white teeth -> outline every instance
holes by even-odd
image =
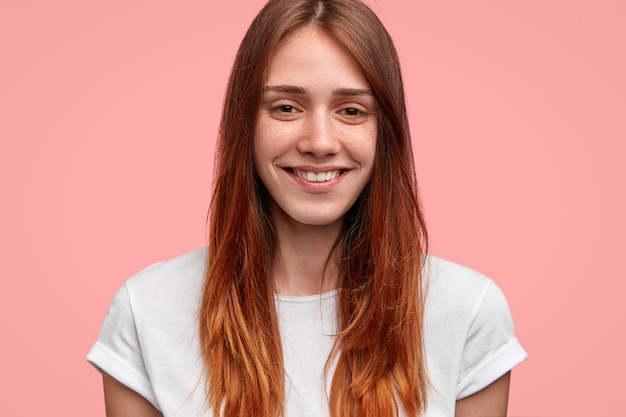
[[[340,175],[340,171],[338,170],[323,172],[318,173],[310,171],[294,170],[297,176],[310,182],[322,182],[329,181],[336,178]]]

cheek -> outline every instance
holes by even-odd
[[[279,155],[279,153],[272,144],[271,141],[264,140],[265,138],[261,137],[255,140],[254,153],[254,162],[255,170],[261,175],[265,172],[270,171],[276,160]]]
[[[271,120],[269,120],[265,117],[261,116],[255,126],[254,149],[255,161],[265,160],[267,158],[278,153],[284,145],[285,140],[288,136],[284,129],[281,130],[279,126]]]
[[[271,154],[271,147],[272,141],[269,132],[267,124],[262,119],[257,121],[255,125],[255,134],[253,142],[254,150],[254,162],[258,170],[260,164]]]
[[[352,147],[354,154],[364,167],[371,169],[374,163],[377,151],[377,130],[376,125],[373,126],[365,127],[359,134],[355,136],[355,140],[352,141]]]

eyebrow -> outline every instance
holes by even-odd
[[[374,95],[372,90],[366,89],[344,88],[340,88],[333,91],[333,95],[340,96],[348,97],[349,96],[356,96],[365,95],[372,96]]]
[[[265,87],[265,91],[274,91],[278,92],[296,94],[303,95],[306,93],[306,89],[302,87],[287,85],[277,85],[273,86],[267,86]]]
[[[333,91],[333,95],[342,97],[357,96],[365,95],[370,96],[374,96],[373,91],[368,89],[348,88],[338,88]],[[306,89],[302,87],[289,85],[271,85],[265,87],[265,91],[273,91],[285,93],[295,94],[302,95],[306,94]]]

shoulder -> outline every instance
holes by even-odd
[[[500,291],[493,280],[478,272],[472,269],[432,255],[426,257],[424,268],[424,281],[426,286],[427,304],[433,306],[442,306],[442,304],[448,308],[471,309],[475,307],[485,296],[490,291]]]
[[[510,310],[505,295],[495,282],[481,273],[469,268],[428,254],[424,270],[424,280],[426,287],[426,314],[428,318],[436,323],[448,322],[447,328],[456,328],[460,335],[469,337],[472,329],[493,325],[498,322],[512,333],[513,327]]]
[[[202,289],[205,275],[207,248],[201,248],[169,260],[151,265],[130,278],[119,291],[117,297],[126,295],[127,302],[138,325],[148,323],[154,323],[156,318],[176,317],[194,319]]]
[[[427,324],[441,325],[447,331],[454,329],[454,333],[461,338],[471,337],[474,331],[485,331],[490,332],[493,327],[497,326],[507,333],[513,334],[513,325],[510,310],[505,295],[495,282],[481,273],[469,268],[428,254],[424,269],[424,281],[426,288],[426,310]]]
[[[127,280],[125,284],[129,292],[145,294],[146,296],[153,295],[160,293],[168,294],[175,293],[185,289],[201,287],[203,282],[206,268],[206,264],[207,248],[200,248],[166,261],[159,262],[149,266]]]
[[[128,282],[134,285],[141,285],[147,281],[152,282],[166,282],[194,279],[198,273],[203,274],[206,264],[207,248],[199,248],[192,251],[168,260],[155,263],[147,267],[129,279]]]
[[[139,394],[165,412],[170,407],[178,409],[201,378],[201,369],[198,365],[201,356],[197,338],[197,313],[204,280],[207,249],[199,249],[170,260],[151,265],[127,280],[114,297],[104,321],[99,338],[88,355],[87,360],[102,371]]]
[[[425,329],[425,344],[430,375],[439,393],[447,392],[456,399],[463,398],[482,389],[525,359],[526,353],[515,337],[512,318],[505,296],[493,280],[474,270],[434,256],[429,255],[425,261],[424,280],[426,288]]]

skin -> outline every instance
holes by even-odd
[[[163,415],[149,402],[143,397],[107,374],[103,373],[103,381],[106,415],[108,417],[163,417]]]
[[[257,117],[255,144],[255,167],[273,200],[272,211],[277,230],[280,255],[275,267],[273,279],[277,293],[296,296],[316,294],[335,288],[337,283],[337,268],[332,262],[325,269],[333,243],[339,233],[344,216],[370,179],[375,155],[377,128],[375,101],[363,74],[349,53],[325,32],[308,27],[295,32],[278,46],[271,59],[263,102]],[[107,417],[164,417],[161,413],[143,397],[108,375],[102,374]],[[456,402],[455,417],[506,416],[510,378],[510,372],[477,393]],[[310,181],[304,171],[329,173],[330,180],[326,182]]]
[[[482,390],[457,402],[456,406],[455,417],[505,417],[507,413],[508,394],[510,379],[510,372],[509,372]],[[106,413],[107,417],[164,417],[161,413],[150,403],[146,399],[108,375],[103,373],[103,382],[105,395]]]
[[[505,417],[507,413],[508,398],[511,372],[510,371],[482,390],[472,395],[457,401],[455,413],[455,417]]]
[[[375,157],[377,132],[376,103],[365,77],[356,62],[345,48],[324,31],[311,27],[306,27],[299,30],[280,43],[274,52],[269,65],[262,105],[257,115],[254,144],[255,148],[255,168],[273,200],[272,213],[276,224],[280,255],[274,270],[275,289],[279,293],[289,295],[305,295],[316,294],[335,287],[338,275],[334,263],[324,270],[333,243],[339,233],[345,214],[354,203],[371,177]],[[326,181],[312,180],[313,173],[325,177]]]

